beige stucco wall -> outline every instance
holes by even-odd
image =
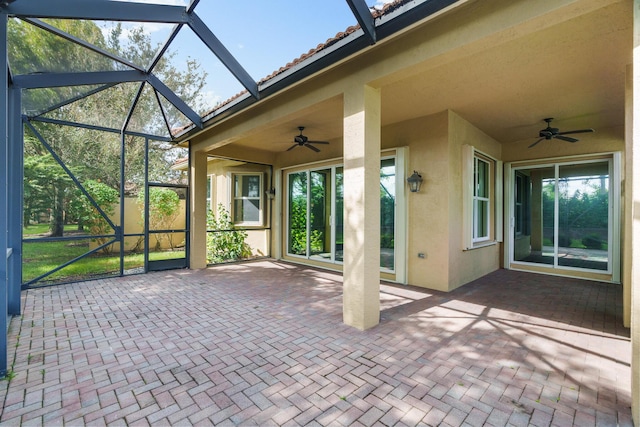
[[[498,269],[500,265],[501,242],[494,244],[463,251],[462,247],[463,235],[463,213],[462,146],[466,144],[498,161],[501,161],[501,145],[493,139],[454,112],[449,111],[448,116],[449,148],[448,153],[449,171],[450,169],[447,191],[452,195],[449,199],[449,226],[448,230],[449,246],[449,291],[466,283]],[[492,224],[491,236],[495,237],[497,233],[495,220]],[[494,220],[500,214],[494,210],[493,216]],[[502,174],[502,170],[497,170],[495,174]],[[495,193],[492,200],[496,201]]]
[[[449,218],[448,211],[449,193],[440,189],[448,185],[449,167],[447,159],[448,151],[447,146],[448,140],[447,112],[414,119],[384,127],[382,133],[383,146],[393,145],[410,147],[407,162],[407,172],[419,171],[423,178],[422,190],[418,193],[409,193],[407,197],[408,221],[408,238],[407,247],[408,267],[407,282],[412,285],[445,291],[449,289],[448,265],[449,259],[448,239]],[[424,253],[426,258],[419,258],[418,253]]]
[[[116,225],[123,225],[125,234],[136,234],[144,232],[144,225],[142,221],[141,209],[136,198],[125,197],[124,213],[124,224],[120,223],[120,205],[118,202],[114,208],[114,214],[109,217]],[[186,209],[185,200],[180,200],[180,211],[173,223],[172,228],[185,228],[186,214]],[[125,251],[129,251],[133,249],[139,240],[139,237],[125,237]],[[185,233],[173,233],[173,240],[174,246],[179,245],[184,245],[185,237]],[[160,248],[164,250],[170,248],[169,241],[163,236]],[[155,245],[156,241],[152,234],[150,238],[150,242],[152,249]],[[95,242],[90,242],[90,248],[93,249],[99,245]],[[119,244],[113,244],[113,250],[118,251],[120,247]],[[138,247],[139,251],[145,247],[142,241]]]
[[[383,128],[382,138],[384,148],[395,144],[409,147],[407,172],[418,171],[424,179],[421,192],[409,194],[407,202],[408,216],[408,284],[444,291],[449,291],[499,268],[501,244],[466,251],[462,251],[462,224],[463,218],[462,195],[462,145],[467,144],[499,160],[501,155],[501,145],[452,111],[444,111],[437,114],[410,120]],[[418,258],[419,253],[425,254],[425,258]]]

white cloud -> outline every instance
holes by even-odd
[[[215,91],[211,90],[207,90],[200,93],[201,100],[202,100],[204,104],[207,108],[208,109],[212,108],[224,100],[222,98],[221,96],[216,94]]]
[[[393,2],[395,0],[376,0],[376,2],[373,7],[377,9],[382,9],[385,5]]]
[[[127,22],[122,22],[122,33],[120,37],[120,42],[125,42],[129,37],[131,30],[134,28],[142,26],[145,33],[150,35],[160,33],[164,31],[168,34],[169,29],[173,28],[173,24],[159,23]],[[141,3],[161,5],[184,6],[184,7],[188,6],[189,2],[188,0],[116,0],[116,2]],[[105,22],[101,25],[101,30],[104,36],[107,37],[116,24],[112,22]]]

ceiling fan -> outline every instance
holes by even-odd
[[[285,151],[289,151],[299,146],[304,146],[318,153],[320,150],[312,144],[329,144],[329,142],[323,141],[310,141],[307,136],[303,135],[302,132],[305,128],[303,126],[299,126],[300,135],[294,136],[294,144],[289,148]]]
[[[587,129],[576,130],[560,132],[558,128],[551,127],[551,123],[554,118],[545,118],[544,120],[547,124],[547,128],[540,130],[539,135],[540,139],[539,139],[528,147],[529,148],[533,147],[545,139],[548,140],[555,138],[569,142],[574,143],[580,140],[575,138],[566,136],[564,135],[572,134],[594,132],[594,130],[589,128]]]

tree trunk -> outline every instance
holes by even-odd
[[[50,230],[50,237],[63,237],[64,227],[63,219],[64,217],[64,207],[63,203],[64,199],[64,190],[60,188],[55,190],[54,204],[51,215]]]

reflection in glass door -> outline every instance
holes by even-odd
[[[308,240],[307,229],[308,206],[307,199],[307,172],[302,172],[292,173],[288,175],[288,213],[288,253],[296,255],[300,255],[307,256],[307,251]]]
[[[344,250],[343,252],[344,240],[344,171],[343,167],[336,167],[335,184],[335,199],[336,197],[335,206],[335,260],[343,263]]]
[[[513,207],[514,217],[512,256],[514,261],[547,265],[557,267],[594,270],[611,272],[612,215],[610,187],[610,161],[601,161],[566,164],[558,164],[551,166],[515,169],[513,177]]]
[[[395,270],[395,220],[396,198],[396,183],[395,158],[390,158],[381,160],[380,181],[380,267],[391,271]]]
[[[563,165],[559,167],[558,182],[558,251],[557,255],[558,265],[562,266],[584,268],[608,271],[609,221],[609,183],[608,164],[605,162],[592,164]]]
[[[309,223],[310,227],[309,234],[309,253],[312,259],[331,260],[331,226],[330,222],[331,216],[331,169],[324,169],[310,172],[310,208]]]

